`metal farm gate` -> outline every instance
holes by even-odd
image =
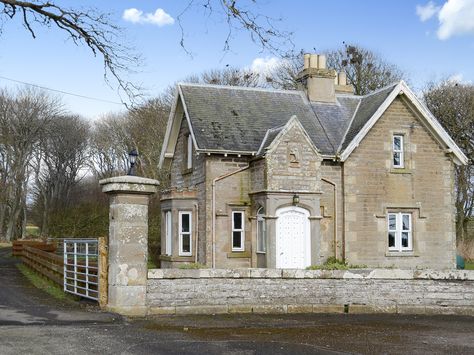
[[[65,239],[63,244],[64,246],[64,291],[70,293],[83,297],[98,301],[99,297],[99,252],[98,239]]]

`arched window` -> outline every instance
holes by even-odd
[[[266,229],[265,220],[264,218],[265,212],[263,207],[260,207],[257,212],[257,252],[260,253],[265,253],[266,251]]]

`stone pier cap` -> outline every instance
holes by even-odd
[[[103,179],[98,182],[102,187],[102,191],[105,193],[115,193],[119,192],[123,193],[138,194],[147,195],[157,193],[160,182],[157,180],[135,176],[124,175],[126,176],[120,176]]]

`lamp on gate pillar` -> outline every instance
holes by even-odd
[[[135,167],[137,156],[138,158],[138,153],[136,149],[134,149],[130,151],[128,155],[129,155],[129,159],[130,165],[127,175],[134,176],[136,175]]]

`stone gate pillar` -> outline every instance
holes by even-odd
[[[133,176],[119,176],[100,180],[101,190],[109,195],[110,207],[109,215],[108,266],[108,301],[107,308],[111,311],[126,315],[146,315],[146,292],[148,248],[148,210],[149,196],[157,192],[159,182],[155,180]]]

